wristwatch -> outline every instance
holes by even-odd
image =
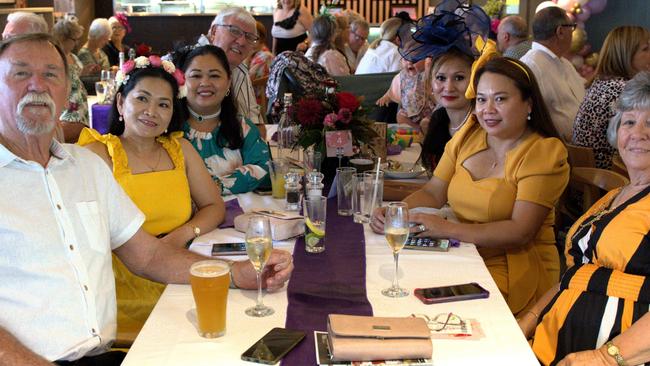
[[[619,348],[615,345],[614,345],[612,341],[609,341],[605,343],[606,350],[608,355],[614,358],[617,363],[618,366],[626,366],[627,364],[620,353],[620,352]]]
[[[196,237],[200,236],[201,232],[200,228],[197,226],[189,224],[195,236]]]

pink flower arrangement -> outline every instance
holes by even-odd
[[[339,118],[337,114],[335,113],[330,113],[326,115],[323,122],[323,125],[327,127],[334,128]]]

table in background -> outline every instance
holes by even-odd
[[[400,284],[412,292],[408,297],[397,299],[384,297],[380,291],[390,285],[393,277],[394,265],[392,254],[383,236],[373,234],[366,225],[365,231],[366,245],[366,277],[367,295],[376,316],[408,316],[414,313],[433,315],[441,313],[453,312],[466,319],[478,319],[486,337],[479,340],[454,339],[450,340],[433,340],[433,357],[435,366],[476,364],[489,365],[538,365],[537,361],[479,254],[473,245],[465,244],[446,253],[404,250],[400,256]],[[228,298],[227,327],[225,336],[215,339],[205,339],[198,336],[194,312],[194,303],[189,285],[168,285],[163,294],[126,357],[123,365],[200,365],[235,364],[252,365],[240,359],[240,354],[273,327],[284,327],[286,316],[287,300],[286,287],[279,291],[265,294],[264,302],[275,309],[275,314],[265,318],[253,318],[244,314],[244,310],[255,303],[256,292],[252,290],[230,290]],[[412,293],[414,288],[455,284],[476,281],[490,292],[490,298],[431,305],[423,305]],[[242,207],[246,210],[256,207],[271,209],[280,209],[282,201],[249,193],[238,196]],[[230,240],[236,238],[243,239],[243,234],[230,229],[205,234],[204,238],[221,236]],[[293,251],[293,241],[275,242],[275,247]]]

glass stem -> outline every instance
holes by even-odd
[[[258,289],[257,296],[257,302],[256,307],[260,308],[263,307],[262,296],[262,292],[261,273],[258,271],[256,271],[256,277]]]
[[[395,275],[393,281],[393,285],[391,286],[395,289],[397,289],[399,288],[398,277],[398,266],[399,252],[394,252],[393,255],[394,255],[395,267]]]

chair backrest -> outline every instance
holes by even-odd
[[[571,175],[570,182],[572,187],[582,187],[583,197],[583,211],[592,206],[603,194],[603,192],[607,192],[611,190],[625,185],[629,183],[629,179],[620,174],[610,170],[596,168],[582,167],[574,167],[571,171]]]
[[[334,77],[339,83],[340,90],[350,92],[358,96],[365,96],[362,105],[367,110],[371,110],[375,108],[375,102],[385,94],[390,87],[396,72],[390,72],[388,73],[362,74],[358,75],[340,76],[336,76]]]
[[[616,172],[628,178],[630,178],[628,174],[627,169],[620,156],[618,153],[617,153],[612,156],[612,163],[611,170]]]
[[[593,149],[588,147],[583,147],[570,144],[566,143],[566,148],[568,153],[568,157],[569,163],[572,168],[579,167],[584,167],[595,168],[596,166],[594,154]]]

